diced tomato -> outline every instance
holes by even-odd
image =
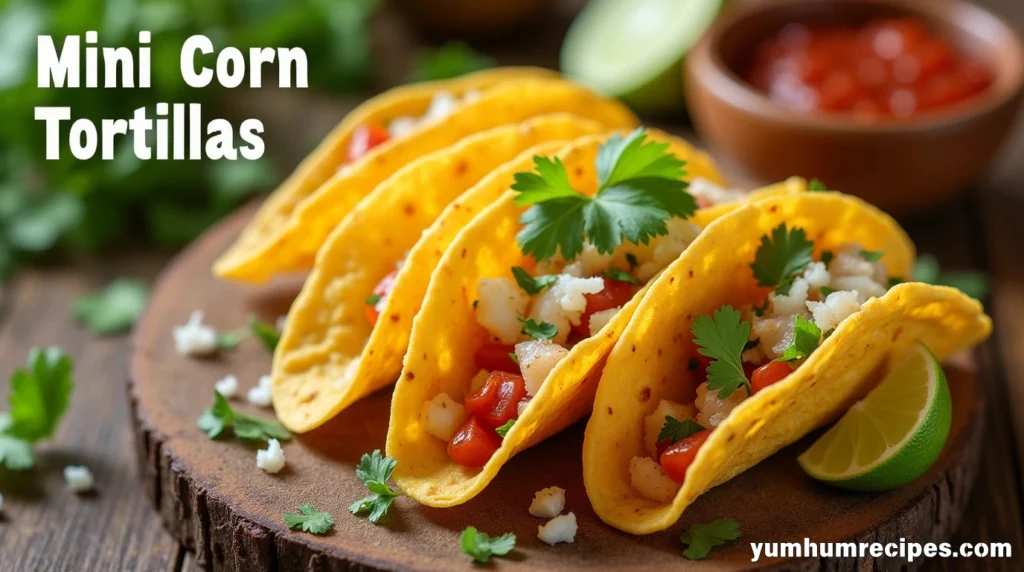
[[[519,401],[527,395],[524,379],[518,375],[502,371],[493,371],[479,390],[465,399],[465,405],[470,415],[477,417],[480,421],[494,428],[498,427],[517,417]]]
[[[614,280],[605,276],[603,289],[595,294],[586,294],[587,305],[579,324],[573,327],[574,331],[584,337],[590,337],[589,321],[591,315],[598,312],[622,306],[630,301],[639,288],[629,282]]]
[[[389,297],[399,270],[395,269],[384,277],[373,290],[371,299],[376,298],[375,303],[370,305],[369,300],[365,306],[365,312],[367,320],[371,325],[375,325],[388,297]]]
[[[485,465],[501,444],[499,438],[492,428],[487,427],[479,422],[475,417],[471,416],[456,432],[447,446],[447,451],[451,459],[462,466],[477,467]]]
[[[387,141],[390,137],[389,131],[385,126],[375,123],[361,124],[354,130],[349,141],[348,148],[348,161],[352,162],[359,159],[371,149],[376,146]]]
[[[512,359],[511,354],[514,354],[515,346],[495,343],[482,345],[475,353],[475,363],[478,368],[490,371],[500,371],[518,374],[521,372],[520,366]]]
[[[677,442],[666,449],[660,456],[660,463],[670,478],[678,483],[683,483],[687,471],[701,447],[711,433],[710,429],[705,429]]]
[[[755,393],[783,379],[792,373],[793,370],[789,364],[784,362],[770,362],[757,368],[750,377],[751,381],[751,391]]]
[[[689,357],[687,367],[688,370],[693,371],[696,379],[703,380],[707,378],[707,369],[710,364],[711,358],[700,354],[699,351],[700,347],[696,343],[692,343],[689,350]]]

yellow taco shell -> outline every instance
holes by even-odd
[[[418,503],[436,507],[447,507],[465,503],[481,491],[513,455],[562,430],[589,413],[603,361],[626,325],[643,292],[638,293],[599,333],[578,343],[554,369],[487,464],[480,468],[467,468],[452,462],[447,453],[445,443],[421,429],[419,417],[423,404],[442,391],[460,402],[469,392],[472,377],[478,372],[473,358],[477,349],[490,340],[488,334],[477,322],[472,307],[480,277],[511,276],[511,267],[522,263],[523,257],[516,240],[520,216],[527,208],[514,204],[514,193],[508,192],[465,227],[446,251],[430,281],[422,309],[414,320],[412,334],[400,377],[394,391],[386,452],[398,461],[394,479],[397,485]],[[590,195],[596,191],[597,177],[594,162],[598,149],[608,136],[583,138],[559,152],[573,188]],[[651,139],[670,143],[670,151],[687,162],[688,178],[702,177],[721,184],[723,180],[709,156],[679,139],[651,130]],[[795,179],[768,192],[796,192],[806,187],[804,181]],[[695,222],[707,224],[709,211],[698,211]],[[711,211],[723,215],[730,207],[725,205]]]
[[[346,119],[280,189],[272,195],[238,240],[214,265],[214,272],[221,277],[248,282],[262,282],[278,274],[310,270],[316,254],[330,232],[358,202],[389,176],[421,156],[456,143],[463,138],[479,131],[549,113],[566,112],[599,122],[609,128],[627,128],[637,125],[636,117],[621,103],[601,97],[586,88],[558,78],[536,77],[535,71],[514,69],[508,72],[493,71],[470,75],[441,87],[423,87],[413,93],[416,97],[385,94],[388,106],[373,100]],[[470,89],[480,90],[476,100],[463,102],[444,120],[424,123],[407,135],[389,140],[373,148],[363,158],[342,167],[345,142],[356,127],[367,122],[387,120],[403,114],[422,114],[437,89],[446,89],[460,95]]]
[[[761,238],[781,223],[805,229],[819,252],[853,241],[869,250],[886,252],[882,260],[890,276],[908,277],[914,260],[914,248],[906,234],[889,216],[858,199],[836,193],[807,193],[796,196],[778,196],[744,206],[712,223],[666,271],[655,281],[610,355],[595,400],[584,443],[584,475],[587,493],[598,516],[612,526],[633,534],[649,534],[670,527],[699,495],[739,474],[814,429],[835,419],[871,389],[890,360],[903,356],[916,341],[923,341],[940,357],[978,343],[988,335],[992,325],[978,302],[953,289],[916,283],[896,285],[880,298],[869,300],[858,312],[846,319],[792,375],[743,401],[710,435],[688,470],[685,482],[670,504],[661,504],[643,496],[631,486],[629,467],[631,458],[648,456],[644,444],[644,420],[663,399],[692,404],[698,379],[686,367],[691,341],[690,327],[694,316],[708,314],[725,304],[737,305],[762,299],[766,290],[757,288],[749,267]]]
[[[276,349],[273,370],[274,407],[279,418],[291,431],[304,432],[320,425],[357,400],[393,383],[399,375],[414,317],[420,307],[431,275],[444,250],[458,232],[475,214],[501,196],[513,182],[513,173],[531,169],[534,154],[551,154],[578,137],[606,131],[600,123],[565,113],[538,116],[520,124],[505,125],[471,135],[454,145],[416,159],[380,184],[373,192],[362,200],[329,235],[301,292],[290,309],[286,328]],[[366,300],[383,277],[392,271],[404,260],[375,327],[370,325],[365,315]]]

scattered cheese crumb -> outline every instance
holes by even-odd
[[[233,375],[229,375],[214,383],[215,389],[226,399],[231,399],[237,394],[238,386],[238,379]]]
[[[70,491],[77,493],[83,493],[93,490],[95,484],[93,476],[87,467],[83,466],[79,466],[69,465],[64,468],[64,476],[67,487]]]
[[[621,306],[596,312],[591,315],[588,324],[591,337],[597,335],[617,314],[621,310]]]
[[[186,325],[173,327],[173,336],[177,352],[182,355],[204,356],[215,353],[218,348],[216,331],[202,323],[204,312],[197,310],[192,312]]]
[[[278,440],[271,438],[268,442],[268,447],[257,451],[256,463],[257,467],[268,473],[272,474],[277,473],[283,469],[285,465],[285,456]]]
[[[249,403],[262,407],[270,407],[272,404],[272,377],[269,375],[264,375],[259,378],[257,386],[248,390],[246,398]]]
[[[557,486],[553,486],[537,491],[529,508],[529,513],[534,516],[545,518],[552,518],[557,516],[561,513],[565,506],[565,490]]]
[[[525,313],[529,299],[516,283],[507,278],[483,278],[478,281],[478,303],[476,309],[477,322],[486,329],[500,341],[506,344],[515,344],[520,338],[522,326],[518,318]]]
[[[577,530],[577,521],[574,513],[570,513],[553,518],[549,522],[542,526],[538,526],[538,538],[548,544],[553,545],[560,542],[573,543]]]
[[[451,398],[447,393],[441,392],[423,405],[421,412],[421,424],[426,432],[444,441],[449,441],[458,429],[466,420],[467,414],[464,406]]]
[[[537,394],[549,374],[557,365],[563,359],[568,355],[568,350],[558,344],[543,340],[532,340],[525,342],[521,342],[515,346],[515,351],[525,383],[527,395],[532,397]]]

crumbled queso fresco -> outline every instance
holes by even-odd
[[[461,100],[451,92],[441,90],[435,93],[424,115],[420,117],[404,116],[397,116],[389,122],[388,129],[390,137],[397,138],[408,134],[421,124],[441,120],[448,116],[462,103],[468,103],[478,100],[480,93],[475,90],[466,90]]]
[[[214,389],[226,399],[232,399],[237,393],[239,384],[235,375],[228,375],[214,383]]]
[[[259,378],[257,386],[249,389],[246,396],[247,401],[252,404],[262,407],[270,407],[272,404],[272,377],[269,375],[264,375]]]
[[[83,493],[93,490],[95,484],[93,476],[87,467],[83,466],[79,466],[69,465],[64,468],[63,472],[67,488],[71,491],[77,493]]]
[[[218,348],[216,331],[212,328],[203,324],[203,311],[196,310],[191,313],[188,322],[184,325],[175,327],[172,332],[177,352],[182,355],[201,356],[211,355],[216,352]]]
[[[529,508],[529,513],[534,516],[545,518],[552,518],[556,517],[561,513],[565,506],[565,490],[557,486],[553,486],[537,491]]]
[[[568,543],[574,543],[577,530],[577,520],[573,512],[559,516],[552,519],[545,524],[538,527],[538,538],[549,545],[553,545],[561,542]]]
[[[257,467],[268,473],[272,474],[277,473],[283,469],[286,463],[282,447],[277,439],[272,438],[268,440],[268,447],[257,451],[256,462]]]

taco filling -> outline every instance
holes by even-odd
[[[783,223],[762,239],[750,267],[759,286],[771,288],[760,304],[724,305],[711,315],[697,316],[692,324],[693,342],[688,363],[679,365],[695,373],[700,382],[692,405],[663,400],[644,421],[644,444],[649,457],[634,456],[629,467],[632,486],[643,496],[662,503],[673,500],[699,450],[711,434],[742,401],[791,375],[844,320],[857,312],[870,299],[883,296],[893,282],[880,261],[885,253],[865,250],[857,243],[845,243],[834,251],[823,251],[817,261],[810,257],[815,248],[802,228],[789,228]]]
[[[674,165],[659,179],[682,205],[673,212],[662,210],[662,230],[656,235],[610,244],[586,237],[568,258],[563,244],[561,251],[536,252],[536,243],[530,244],[530,222],[544,215],[527,211],[521,221],[526,225],[519,238],[524,253],[520,265],[511,267],[507,275],[480,278],[477,284],[477,299],[471,302],[476,321],[489,335],[489,341],[476,351],[474,361],[478,371],[462,404],[443,391],[422,406],[421,423],[426,432],[448,443],[447,450],[451,460],[466,467],[482,467],[500,446],[502,438],[526,409],[552,371],[577,343],[598,334],[633,297],[654,277],[678,257],[699,234],[702,228],[689,219],[699,206],[709,206],[741,199],[745,194],[728,191],[709,181],[702,181],[700,198],[687,193],[682,161],[666,151],[668,144],[645,143],[642,130],[624,139],[614,137],[601,148],[596,161],[600,166],[604,154],[655,147],[667,164]],[[519,173],[514,191],[528,192],[532,173]],[[538,158],[538,172],[555,163]],[[376,289],[386,296],[387,278]]]

